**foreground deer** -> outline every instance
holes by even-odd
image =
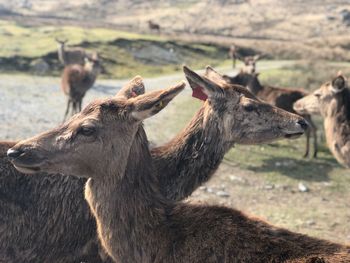
[[[258,79],[258,74],[248,74],[241,71],[241,72],[234,77],[230,77],[225,75],[222,77],[229,83],[234,84],[238,84],[246,87],[255,95],[259,98],[275,106],[290,112],[296,113],[293,108],[293,104],[298,100],[302,98],[308,94],[304,91],[299,89],[283,88],[261,85]],[[305,157],[309,156],[310,142],[310,136],[312,132],[314,139],[314,148],[313,157],[317,157],[317,130],[316,126],[313,122],[309,114],[301,114],[307,120],[309,124],[309,128],[306,132],[306,148],[304,156]]]
[[[31,194],[26,194],[25,205],[30,213],[25,213],[20,209],[0,215],[0,218],[8,218],[7,223],[3,228],[6,233],[0,235],[0,261],[11,262],[65,262],[65,258],[69,257],[75,262],[97,262],[98,252],[94,243],[95,226],[83,199],[83,181],[72,177],[55,177],[54,181],[50,175],[42,173],[40,177],[26,176],[16,171],[10,164],[6,157],[0,155],[0,185],[6,189],[5,200],[0,199],[3,204],[11,206],[14,202],[19,208],[23,206],[23,199],[17,193],[16,189],[26,188]],[[188,196],[200,185],[208,180],[214,173],[223,159],[224,155],[234,143],[253,144],[267,142],[278,139],[299,136],[303,131],[304,122],[301,118],[264,104],[255,104],[259,109],[259,114],[265,117],[267,121],[263,121],[256,111],[248,111],[243,103],[235,106],[231,104],[235,97],[242,92],[253,98],[247,90],[236,87],[237,92],[226,92],[224,98],[221,90],[217,90],[217,96],[207,97],[196,83],[191,82],[195,98],[199,97],[207,101],[195,115],[185,129],[166,145],[153,149],[151,153],[161,184],[162,193],[169,199],[180,200]],[[138,96],[144,92],[144,86],[140,78],[135,78],[126,85],[117,95],[127,98]],[[206,73],[207,77],[224,89],[233,89],[224,81],[217,79],[217,74],[212,68],[208,67]],[[16,230],[18,226],[17,220],[10,220],[17,217],[33,227],[23,227],[21,236]],[[9,254],[9,248],[15,245],[19,245],[13,250],[19,252]],[[51,203],[63,204],[53,211]],[[10,144],[3,143],[3,149],[14,146],[14,143]],[[40,236],[36,235],[37,229],[45,229]],[[57,222],[54,229],[50,226],[52,221]],[[23,232],[29,238],[23,239]],[[80,231],[80,226],[84,226],[84,231]],[[5,193],[0,189],[0,196]],[[21,248],[26,247],[26,254]],[[244,124],[240,121],[245,118]],[[0,154],[5,154],[4,149]],[[216,136],[208,136],[210,133]],[[229,123],[235,124],[230,127]]]
[[[184,84],[166,90],[153,92],[130,99],[120,96],[109,99],[95,101],[64,125],[51,131],[21,142],[7,152],[17,169],[31,173],[42,171],[78,175],[89,179],[86,185],[85,197],[96,219],[100,239],[105,249],[116,262],[272,262],[346,262],[350,260],[349,247],[310,237],[272,226],[260,220],[248,217],[239,211],[223,207],[191,205],[168,200],[159,192],[160,186],[153,168],[146,135],[141,124],[142,120],[156,114],[183,89]],[[218,96],[224,99],[224,93],[236,94],[235,103],[251,104],[250,107],[264,104],[246,96],[233,87],[224,89],[189,70],[185,69],[186,76],[198,86],[197,93],[201,92],[210,97]],[[219,104],[212,107],[221,107]]]
[[[90,58],[85,58],[85,62],[83,66],[78,64],[70,65],[65,67],[62,75],[62,79],[61,86],[62,90],[67,97],[67,106],[64,117],[64,121],[66,119],[71,107],[71,115],[81,111],[82,103],[83,98],[88,90],[92,87],[100,71],[100,63],[98,57],[94,57]]]
[[[331,81],[324,84],[318,89],[309,95],[295,102],[294,109],[302,114],[321,114],[324,119],[324,124],[326,139],[329,148],[336,159],[339,163],[348,168],[350,168],[350,92],[345,78],[340,74]]]

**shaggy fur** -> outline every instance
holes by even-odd
[[[160,179],[162,192],[168,199],[180,200],[188,196],[199,186],[204,182],[210,179],[218,167],[225,153],[235,143],[258,143],[280,138],[280,133],[273,134],[270,128],[268,136],[261,133],[259,129],[254,130],[251,126],[224,126],[225,120],[228,116],[233,119],[235,123],[243,123],[240,119],[244,119],[254,126],[254,112],[247,112],[242,108],[236,108],[226,116],[223,111],[228,110],[223,106],[226,100],[227,109],[233,99],[227,92],[227,99],[216,97],[210,99],[211,103],[205,102],[202,108],[198,111],[185,129],[176,137],[166,145],[153,149],[151,153]],[[50,181],[52,185],[48,186],[40,183],[46,178],[51,178],[50,174],[42,175],[40,180],[32,176],[28,176],[20,173],[10,164],[8,159],[4,156],[0,161],[2,185],[6,185],[10,190],[20,185],[26,188],[33,186],[36,190],[30,194],[36,196],[32,201],[33,207],[41,207],[41,220],[33,221],[31,213],[24,214],[24,221],[32,226],[26,234],[33,237],[40,228],[49,228],[51,219],[56,222],[57,232],[53,233],[46,231],[34,242],[25,244],[28,251],[39,259],[44,258],[59,262],[62,256],[75,258],[75,252],[84,251],[85,246],[90,243],[90,232],[96,233],[95,225],[83,199],[83,179],[79,180],[73,177],[65,177],[67,185],[71,184],[72,190],[61,191],[61,183],[63,179],[57,179]],[[269,127],[278,126],[289,127],[302,118],[297,116],[285,114],[283,112],[271,111],[266,117],[270,121],[265,123],[269,123]],[[143,83],[136,77],[120,91],[128,97],[133,97],[144,92]],[[5,214],[0,214],[1,218],[7,218],[3,225],[3,229],[12,229],[16,227],[16,221],[9,220],[23,215],[23,210],[14,210]],[[73,246],[72,254],[64,253],[60,248],[61,244],[55,240],[63,238],[74,240],[78,232],[80,242]],[[5,239],[0,234],[0,243],[4,249],[0,250],[0,260],[7,257],[8,247],[14,246],[15,242]],[[51,203],[61,202],[62,198],[72,203],[63,207],[58,206],[56,214],[50,214]],[[93,246],[90,251],[86,251],[86,255],[91,255],[91,260],[84,258],[84,262],[98,262],[93,259],[99,255]],[[25,260],[25,255],[19,246],[13,256],[15,263],[21,256]],[[18,196],[8,192],[13,204],[20,206],[22,201]],[[51,245],[51,254],[40,250],[40,245],[47,242]],[[254,98],[249,92],[240,87],[234,87],[234,90],[244,93],[247,97]],[[80,218],[80,222],[68,224],[71,215]],[[14,240],[20,240],[22,236],[17,232],[12,232]],[[273,112],[276,123],[269,116]],[[10,147],[5,145],[2,154]],[[79,205],[82,209],[72,209]],[[247,136],[250,141],[243,141]],[[28,257],[24,262],[31,262]],[[262,113],[267,110],[262,107]],[[1,201],[6,205],[6,199]],[[222,107],[215,107],[216,103]],[[61,262],[70,262],[63,259]],[[209,133],[216,136],[208,136]],[[43,195],[47,198],[39,198]],[[80,230],[83,225],[84,231]],[[276,114],[281,114],[278,118]]]
[[[100,238],[103,246],[116,262],[165,262],[169,263],[236,262],[315,262],[320,261],[336,263],[350,261],[350,247],[310,237],[272,226],[258,219],[249,217],[236,210],[217,206],[199,206],[167,200],[159,191],[158,175],[154,171],[146,135],[141,125],[133,117],[136,110],[138,116],[148,117],[160,111],[148,110],[153,104],[148,101],[150,97],[141,97],[127,102],[116,99],[107,103],[109,110],[105,110],[105,101],[95,102],[65,126],[24,141],[11,148],[24,154],[13,160],[15,165],[42,169],[52,172],[71,172],[89,179],[86,186],[85,196],[96,219]],[[100,128],[92,142],[81,136],[77,136],[80,125],[92,119]],[[50,167],[40,161],[42,155],[49,159]],[[95,157],[95,163],[78,161],[87,159],[91,161]],[[100,144],[104,145],[108,142],[109,148],[99,148]],[[62,142],[55,141],[62,135]],[[147,111],[146,116],[138,111]],[[89,151],[92,147],[97,150],[93,152]],[[119,136],[113,136],[117,130]],[[157,98],[158,94],[151,93]],[[142,105],[148,105],[145,109]]]

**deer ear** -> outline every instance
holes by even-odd
[[[339,75],[334,79],[332,81],[332,92],[334,93],[338,93],[345,89],[347,84],[346,85],[346,80],[344,76],[340,75]]]
[[[145,89],[142,77],[140,76],[136,76],[130,81],[122,87],[122,88],[116,95],[116,97],[120,96],[125,98],[127,99],[138,96],[145,93]]]
[[[211,80],[219,84],[225,84],[226,82],[226,81],[223,76],[216,71],[210,66],[207,66],[206,69],[204,76],[210,80]]]
[[[209,99],[213,97],[219,95],[217,94],[223,95],[223,89],[218,85],[216,83],[205,77],[202,77],[184,65],[183,70],[188,81],[193,91],[192,96],[199,99],[205,101],[209,96]]]
[[[184,82],[180,82],[180,83],[172,87],[163,90],[150,92],[130,99],[128,102],[132,104],[132,110],[131,114],[136,120],[141,121],[154,115],[161,111],[165,107],[166,107],[171,100],[183,90],[186,84]]]

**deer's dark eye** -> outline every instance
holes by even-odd
[[[250,112],[256,110],[256,106],[252,104],[246,104],[248,105],[244,105],[243,108],[244,110]]]
[[[313,95],[317,98],[320,98],[321,96],[321,94],[317,93],[316,93]]]
[[[78,134],[80,134],[84,136],[91,136],[95,134],[96,130],[94,127],[84,126],[83,126],[78,130]]]

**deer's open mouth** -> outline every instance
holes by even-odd
[[[299,138],[302,134],[303,136],[303,132],[299,132],[299,133],[286,134],[284,137],[288,139],[294,139]]]

